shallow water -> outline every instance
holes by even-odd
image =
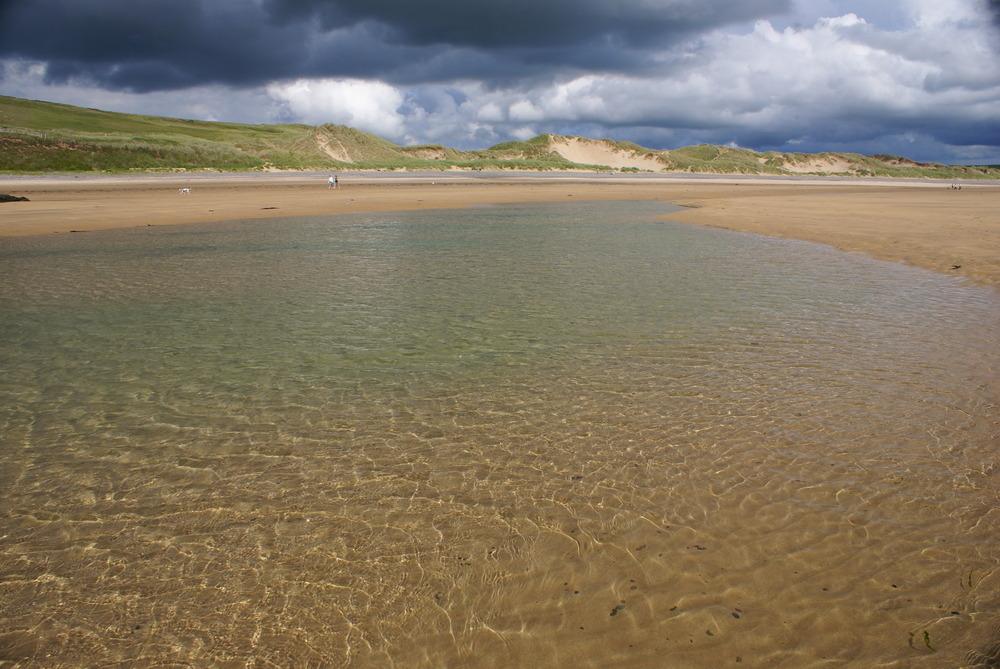
[[[0,241],[0,659],[36,666],[103,665],[497,667],[525,666],[754,667],[975,665],[1000,638],[1000,507],[998,503],[1000,295],[944,276],[813,245],[662,222],[663,206],[646,203],[575,203],[154,228]]]

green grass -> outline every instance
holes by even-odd
[[[64,134],[5,131],[0,134],[0,170],[14,172],[120,170],[157,168],[162,169],[180,168],[197,169],[209,166],[221,169],[245,170],[262,168],[263,163],[260,159],[220,143],[195,140],[184,143],[172,143],[159,142],[152,138],[123,139],[115,138],[89,139],[73,138]]]
[[[183,135],[211,141],[221,141],[244,137],[275,138],[310,130],[309,126],[297,124],[277,125],[257,125],[198,121],[161,117],[117,113],[54,103],[0,96],[0,126],[21,128],[42,131],[77,131],[91,134],[171,135]]]
[[[746,149],[711,145],[697,145],[663,152],[665,161],[671,170],[706,173],[767,174],[779,174],[783,173],[775,158],[766,154]]]
[[[114,171],[144,169],[211,169],[246,170],[273,167],[292,169],[326,165],[330,162],[318,149],[313,138],[315,129],[305,125],[258,125],[205,122],[106,112],[59,104],[0,97],[0,171]]]
[[[0,172],[55,172],[157,170],[171,169],[200,170],[322,169],[341,168],[395,170],[431,170],[455,167],[467,169],[550,169],[583,168],[546,151],[547,139],[524,143],[526,150],[466,152],[438,145],[402,147],[375,135],[345,126],[328,124],[316,127],[298,124],[262,125],[208,122],[108,112],[65,105],[0,96]],[[350,158],[341,161],[333,156]]]
[[[490,160],[536,161],[549,165],[551,169],[557,169],[561,166],[572,168],[575,164],[567,160],[555,152],[551,150],[550,145],[551,135],[544,134],[525,141],[511,141],[498,144],[484,150],[475,152],[481,159]]]
[[[463,151],[440,145],[401,146],[370,133],[340,125],[273,124],[267,125],[210,122],[109,112],[54,103],[0,96],[0,172],[17,173],[153,170],[206,170],[321,169],[440,170],[455,168],[474,170],[611,170],[608,166],[576,164],[550,149],[553,136],[543,134],[528,140],[506,142],[478,151]],[[671,171],[731,174],[788,174],[787,165],[825,157],[848,162],[850,175],[954,179],[1000,178],[999,166],[958,166],[926,164],[886,155],[765,153],[731,147],[700,145],[665,151],[652,150],[627,141],[601,140],[610,146],[644,158],[657,158]],[[627,167],[618,171],[635,172],[639,169]]]

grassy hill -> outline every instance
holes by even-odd
[[[946,178],[1000,178],[1000,168],[955,166],[919,163],[904,158],[843,153],[807,154],[751,151],[746,149],[704,145],[664,151],[653,150],[627,142],[543,134],[528,141],[506,142],[480,151],[462,151],[440,145],[400,146],[373,134],[338,125],[271,124],[263,125],[209,122],[117,113],[46,102],[0,96],[0,171],[9,173],[152,170],[376,169],[483,169],[663,171],[732,174],[828,174]]]

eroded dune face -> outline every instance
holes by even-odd
[[[550,142],[550,149],[564,158],[572,162],[584,165],[603,165],[617,169],[628,168],[658,172],[663,170],[664,164],[655,156],[621,148],[606,140],[593,140],[575,137],[551,137]]]
[[[538,667],[960,666],[993,641],[1000,602],[996,451],[1000,301],[992,290],[966,287],[953,278],[804,243],[663,223],[655,203],[589,203],[238,222],[8,240],[0,251],[0,399],[0,657],[27,665]]]
[[[326,132],[321,128],[316,131],[315,138],[318,149],[325,155],[333,160],[344,163],[353,163],[354,161],[347,149],[340,141]]]
[[[798,161],[786,157],[779,167],[786,172],[797,174],[844,174],[854,172],[856,167],[843,157],[837,156],[817,156],[813,157],[804,157]]]

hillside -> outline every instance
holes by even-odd
[[[867,156],[851,153],[780,153],[707,145],[655,151],[629,142],[542,134],[528,141],[507,142],[479,151],[463,151],[439,145],[401,146],[378,136],[345,126],[289,124],[259,125],[196,121],[120,113],[0,96],[0,171],[7,173],[152,170],[374,169],[437,169],[612,170],[628,172],[680,172],[730,174],[821,175],[957,178],[1000,178],[1000,169],[920,163],[895,156]]]

